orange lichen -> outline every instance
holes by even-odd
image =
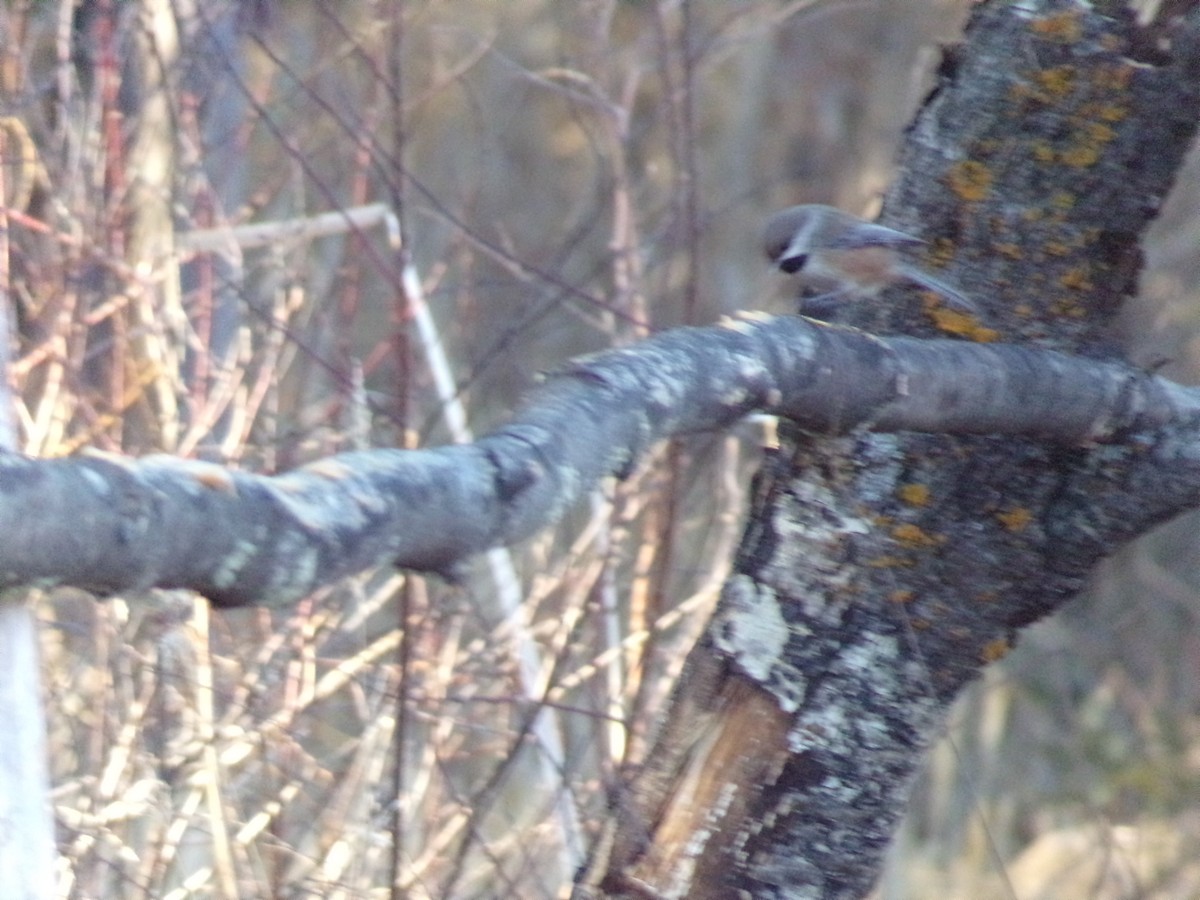
[[[1030,29],[1033,33],[1044,39],[1056,41],[1062,43],[1069,43],[1079,40],[1082,35],[1081,12],[1077,10],[1070,11],[1035,19],[1031,22]]]
[[[1070,166],[1086,168],[1095,164],[1100,158],[1102,148],[1116,137],[1116,131],[1108,125],[1098,122],[1085,122],[1075,133],[1075,144],[1062,151],[1061,156],[1063,162]]]
[[[1055,161],[1056,157],[1056,152],[1053,147],[1044,141],[1035,141],[1031,148],[1032,155],[1035,161],[1042,163],[1051,163]]]
[[[948,238],[943,237],[933,240],[930,244],[926,256],[930,261],[938,266],[945,266],[953,257],[956,251],[956,244]]]
[[[953,166],[947,177],[949,186],[961,199],[971,202],[982,201],[987,197],[993,180],[993,174],[985,164],[974,160],[965,160]]]
[[[1135,69],[1129,64],[1114,64],[1098,69],[1092,77],[1092,82],[1098,90],[1106,91],[1122,91],[1128,87]]]
[[[1074,195],[1066,191],[1058,191],[1050,198],[1050,206],[1058,210],[1071,210],[1076,206],[1077,199]]]
[[[1099,145],[1108,143],[1115,139],[1117,135],[1116,131],[1110,126],[1102,123],[1093,121],[1088,123],[1083,126],[1083,132],[1087,139]]]
[[[1124,120],[1128,115],[1128,111],[1127,107],[1122,106],[1110,103],[1104,104],[1097,104],[1089,108],[1089,114],[1098,120],[1110,122],[1118,122]]]
[[[866,565],[871,568],[909,568],[916,564],[914,561],[903,557],[892,555],[886,555],[867,561]]]
[[[981,648],[980,655],[981,660],[985,663],[993,663],[1005,657],[1011,651],[1011,644],[1006,638],[997,638],[988,642]]]
[[[1018,506],[995,514],[996,518],[1005,529],[1014,533],[1019,533],[1025,530],[1033,520],[1033,514],[1028,508]]]
[[[902,501],[916,507],[923,507],[929,504],[930,496],[930,491],[927,485],[919,483],[910,483],[899,486],[897,494]]]
[[[891,592],[888,596],[889,602],[900,604],[906,604],[911,602],[916,596],[915,591],[907,589],[898,589]]]
[[[1062,160],[1065,164],[1077,168],[1088,168],[1096,164],[1100,158],[1099,150],[1095,146],[1079,145],[1064,150],[1062,154]]]
[[[1081,318],[1085,316],[1086,311],[1074,298],[1064,297],[1059,297],[1049,307],[1051,314],[1062,316],[1069,318]]]
[[[898,542],[911,547],[935,547],[944,544],[946,540],[944,537],[930,534],[913,523],[902,523],[895,526],[892,530],[892,536]]]
[[[996,330],[982,324],[976,316],[941,304],[940,299],[932,299],[925,307],[925,311],[933,320],[936,327],[945,333],[959,335],[980,343],[996,342],[1001,336]],[[931,292],[930,297],[937,298]]]
[[[1066,288],[1074,290],[1090,290],[1094,288],[1094,284],[1088,276],[1088,269],[1083,266],[1071,268],[1061,275],[1059,279],[1060,283]]]
[[[1047,102],[1064,97],[1074,90],[1078,74],[1076,67],[1068,65],[1061,65],[1042,70],[1034,74],[1034,80],[1041,90],[1034,95]]]

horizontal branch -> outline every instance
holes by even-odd
[[[1015,346],[876,337],[799,318],[747,317],[713,327],[672,330],[636,346],[578,359],[547,377],[509,424],[472,444],[413,451],[385,450],[345,453],[278,476],[252,475],[212,464],[161,456],[139,460],[93,454],[60,461],[4,457],[0,473],[0,586],[70,584],[103,593],[159,587],[191,587],[220,605],[284,606],[345,575],[384,564],[449,574],[468,555],[521,540],[555,521],[567,507],[606,476],[623,474],[656,442],[670,436],[725,428],[752,411],[784,415],[813,431],[836,433],[858,428],[1023,435],[1067,443],[1097,442],[1182,421],[1190,427],[1200,411],[1200,393],[1117,363],[1108,363]]]

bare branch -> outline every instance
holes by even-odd
[[[726,427],[751,411],[785,414],[806,428],[835,434],[857,428],[1017,434],[1079,445],[1180,422],[1191,430],[1200,411],[1200,394],[1121,364],[1096,362],[1023,347],[880,338],[790,317],[732,320],[722,327],[673,330],[636,347],[583,358],[551,376],[512,422],[471,444],[416,451],[385,450],[345,453],[276,477],[247,474],[211,464],[156,455],[137,462],[115,455],[44,461],[10,458],[0,475],[0,566],[8,585],[31,582],[68,583],[102,592],[159,587],[192,587],[220,605],[284,606],[347,574],[386,563],[449,574],[469,555],[526,538],[550,523],[602,477],[628,472],[649,446],[670,436]]]

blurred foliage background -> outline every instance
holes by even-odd
[[[352,448],[431,445],[467,438],[505,420],[539,374],[571,357],[744,308],[788,311],[791,302],[758,253],[759,226],[770,209],[818,201],[874,213],[906,123],[930,84],[940,42],[954,41],[968,13],[968,0],[580,0],[372,0],[84,0],[6,0],[0,7],[0,113],[11,298],[21,338],[13,370],[25,451],[42,457],[91,450],[189,455],[269,473]],[[750,426],[672,444],[540,539],[476,562],[458,586],[380,571],[338,586],[287,612],[210,609],[195,597],[167,593],[105,600],[66,590],[39,597],[63,897],[375,897],[507,897],[556,897],[619,797],[619,773],[641,759],[672,680],[714,598],[740,532],[748,480],[765,435]],[[1175,522],[1112,560],[1068,612],[1040,625],[964,699],[920,783],[880,897],[1199,897],[1200,675],[1195,520]],[[1200,180],[1190,167],[1149,245],[1143,291],[1114,330],[1134,360],[1190,382],[1200,365]]]

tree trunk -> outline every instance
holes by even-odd
[[[792,429],[758,476],[749,527],[717,612],[688,661],[658,745],[628,789],[614,798],[620,822],[610,855],[585,895],[613,897],[861,897],[871,889],[926,748],[939,734],[952,701],[983,667],[1007,654],[1021,629],[1071,599],[1098,560],[1195,500],[1195,491],[1172,482],[1166,460],[1177,453],[1166,444],[1054,449],[1018,439],[871,435],[832,438]],[[956,333],[967,339],[1022,341],[1090,355],[1106,354],[1104,331],[1122,300],[1134,290],[1141,257],[1139,237],[1157,212],[1200,122],[1200,15],[1190,3],[1186,14],[1140,26],[1123,7],[1103,15],[1082,4],[1044,0],[1038,3],[985,2],[973,13],[964,44],[947,54],[934,89],[910,131],[883,221],[928,240],[928,260],[986,308],[982,320],[935,309],[921,322],[914,321],[914,301],[847,309],[842,319],[877,332]]]

